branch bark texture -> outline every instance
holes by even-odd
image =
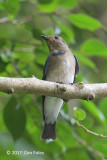
[[[33,76],[30,78],[14,78],[0,77],[0,92],[11,93],[18,93],[33,94],[37,94],[51,96],[61,98],[65,100],[66,101],[70,99],[84,99],[91,100],[95,98],[107,97],[107,83],[93,84],[85,84],[82,82],[73,84],[66,85],[68,84],[62,84],[51,82],[40,80]]]

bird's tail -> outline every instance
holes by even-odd
[[[47,140],[45,139],[51,139],[55,140],[56,138],[56,120],[53,124],[49,124],[51,123],[47,124],[45,123],[41,137],[41,139]]]

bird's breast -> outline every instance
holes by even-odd
[[[69,57],[65,56],[64,58],[62,57],[56,57],[50,61],[49,67],[49,71],[48,69],[46,80],[55,82],[59,81],[57,82],[62,82],[67,84],[69,83],[73,83],[74,79],[75,69],[75,65],[74,61],[75,63],[74,59],[71,59],[74,57]]]

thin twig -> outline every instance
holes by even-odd
[[[93,135],[98,136],[102,138],[107,138],[107,136],[93,132],[94,131],[91,131],[85,127],[85,126],[81,124],[77,121],[76,120],[76,124],[80,127],[82,128],[87,132]]]
[[[10,20],[8,17],[4,17],[0,19],[0,24],[5,23],[19,24],[22,24],[32,20],[33,16],[29,16],[19,19]]]

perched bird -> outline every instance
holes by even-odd
[[[64,40],[61,37],[57,36],[47,36],[41,35],[43,39],[45,39],[46,42],[50,51],[50,53],[46,61],[43,74],[43,80],[45,80],[55,82],[61,82],[65,84],[73,83],[78,74],[79,70],[79,67],[77,59],[71,52],[68,46]],[[45,123],[41,137],[41,139],[51,139],[55,140],[56,138],[56,121],[60,110],[64,102],[62,99],[54,97],[44,96],[42,98],[43,115],[43,119]]]

